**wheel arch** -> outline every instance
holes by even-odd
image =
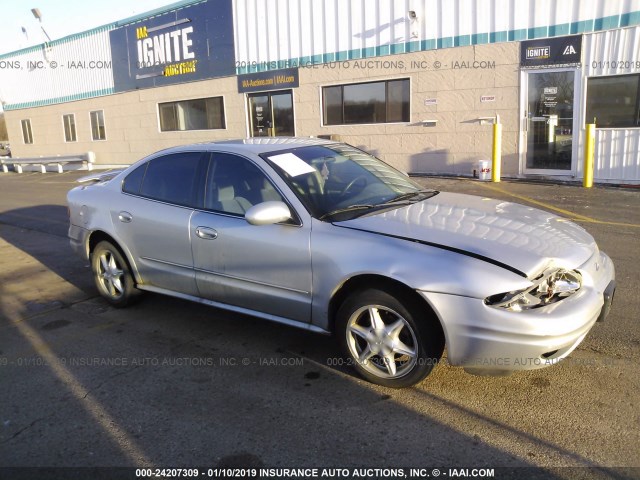
[[[136,283],[141,283],[141,280],[137,271],[134,267],[134,263],[131,259],[128,253],[120,244],[116,239],[107,233],[101,230],[94,230],[89,236],[87,242],[88,255],[90,259],[96,246],[103,241],[107,241],[113,245],[118,250],[125,260],[131,272],[133,273]]]
[[[375,274],[361,274],[350,278],[342,284],[332,296],[329,302],[328,315],[328,324],[330,332],[335,333],[335,326],[337,313],[340,307],[349,295],[357,291],[374,288],[386,291],[390,294],[400,296],[404,299],[408,300],[414,306],[421,309],[425,309],[428,313],[439,326],[443,341],[447,344],[447,339],[446,330],[441,318],[433,307],[426,299],[413,289],[401,281],[381,275]]]

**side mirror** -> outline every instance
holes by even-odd
[[[287,221],[292,217],[289,208],[285,203],[278,201],[269,201],[257,204],[248,209],[245,214],[245,218],[248,223],[252,225],[269,225]]]

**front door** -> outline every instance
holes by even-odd
[[[250,135],[254,137],[267,136],[295,136],[293,107],[292,90],[250,94],[248,96]]]
[[[524,73],[525,93],[524,106],[523,157],[525,173],[555,175],[570,175],[575,171],[574,152],[574,134],[577,124],[574,120],[574,107],[576,95],[575,70],[553,70],[529,72]]]
[[[310,321],[312,296],[311,283],[310,227],[296,222],[281,224],[257,226],[249,224],[243,215],[251,206],[267,201],[283,201],[282,196],[263,172],[252,162],[245,158],[227,153],[213,153],[206,181],[205,198],[205,208],[194,213],[190,220],[193,256],[197,285],[201,297],[214,301],[305,323]]]

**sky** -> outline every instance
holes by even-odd
[[[26,0],[0,0],[0,55],[20,49],[43,43],[47,39],[41,29],[41,25],[52,40],[93,28],[174,3],[178,0]],[[41,11],[42,24],[32,15],[31,8],[37,8]],[[26,34],[21,30],[24,26]]]

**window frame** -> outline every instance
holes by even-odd
[[[74,112],[69,114],[63,114],[62,116],[63,130],[63,134],[65,142],[66,143],[73,143],[78,141],[77,132],[77,126]],[[73,119],[73,139],[69,140],[67,137],[67,127],[66,118],[68,117],[72,117]]]
[[[636,129],[640,128],[640,73],[628,73],[626,74],[604,75],[591,76],[586,78],[586,88],[584,108],[585,116],[585,123],[592,121],[587,114],[587,110],[589,107],[589,82],[593,79],[607,79],[625,77],[636,77],[637,81],[637,86],[635,110],[634,117],[635,115],[635,124],[629,124],[598,126],[596,116],[596,129]]]
[[[395,77],[373,80],[350,82],[346,83],[342,82],[321,85],[319,86],[320,92],[319,96],[320,100],[321,124],[324,127],[349,126],[364,126],[387,125],[405,125],[411,123],[412,107],[412,78],[408,76]],[[344,122],[344,87],[348,86],[369,84],[378,83],[384,83],[385,87],[385,116],[388,112],[388,91],[390,83],[397,81],[408,81],[408,88],[409,94],[408,105],[409,111],[407,120],[397,121],[393,121],[360,123],[327,123],[325,112],[325,101],[324,88],[341,87],[342,104],[342,116],[341,120]]]
[[[104,111],[103,109],[99,110],[94,110],[89,112],[90,122],[90,132],[92,140],[93,141],[105,141],[107,140],[106,129],[106,122],[105,118]],[[102,126],[104,134],[104,138],[94,138],[93,118],[92,114],[94,113],[101,113],[102,119]]]
[[[23,144],[27,145],[31,145],[34,144],[34,140],[33,131],[31,123],[31,118],[26,118],[28,119],[21,119],[21,129]],[[25,135],[26,132],[24,126],[28,124],[28,138],[29,136],[28,140]]]
[[[213,131],[227,130],[226,99],[225,95],[217,95],[215,96],[190,98],[178,100],[166,101],[156,103],[156,111],[158,132],[162,134],[176,132],[194,132],[202,131],[206,132]],[[216,99],[220,98],[222,102],[222,120],[223,126],[220,128],[192,129],[188,129],[182,130],[178,129],[174,130],[162,130],[161,106],[166,105],[173,105],[175,109],[178,103],[184,102],[188,102],[200,100]]]

